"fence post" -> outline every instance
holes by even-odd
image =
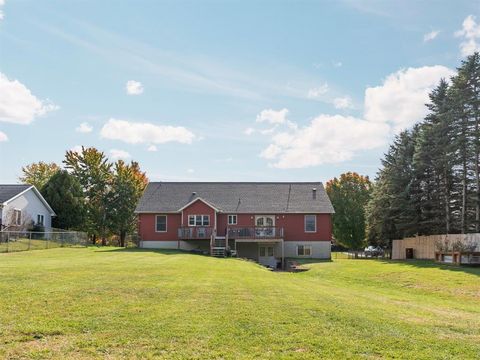
[[[32,249],[31,248],[31,242],[32,232],[30,231],[29,233],[29,237],[28,250]]]
[[[47,235],[46,244],[46,249],[48,249],[49,239]]]
[[[10,234],[11,233],[7,232],[6,245],[6,251],[8,254],[9,250],[9,242]]]

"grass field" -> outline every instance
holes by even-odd
[[[300,273],[273,273],[251,262],[233,259],[219,259],[188,254],[134,250],[85,248],[81,249],[56,249],[4,254],[0,254],[0,358],[53,358],[62,359],[107,358],[242,359],[258,358],[275,359],[359,358],[368,359],[390,358],[413,359],[480,359],[480,269],[441,267],[425,262],[396,263],[371,260],[339,260],[305,265],[311,270]]]

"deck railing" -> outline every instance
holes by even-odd
[[[191,226],[193,227],[182,227],[178,228],[178,239],[193,240],[210,239],[212,234],[212,227],[195,227]]]
[[[279,238],[283,238],[284,230],[282,227],[267,227],[263,226],[249,227],[245,227],[238,226],[234,227],[230,227],[227,229],[228,237],[232,239],[260,239]]]

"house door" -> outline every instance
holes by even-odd
[[[260,244],[259,247],[259,263],[265,266],[270,266],[268,267],[276,268],[277,262],[275,256],[274,245],[266,245]]]
[[[256,216],[255,219],[255,223],[256,227],[255,232],[257,237],[273,237],[274,235],[275,216],[271,215],[262,215],[260,216]]]

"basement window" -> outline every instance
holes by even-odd
[[[312,254],[312,246],[306,245],[298,245],[297,248],[297,256],[311,256]]]

